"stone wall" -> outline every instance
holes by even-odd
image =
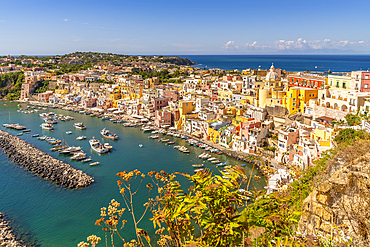
[[[17,241],[17,240],[11,228],[8,224],[3,218],[3,216],[0,212],[0,246],[13,247],[21,247],[26,246]]]
[[[335,235],[335,234],[353,237],[360,237],[365,241],[370,241],[370,156],[368,143],[362,143],[355,147],[347,148],[336,155],[330,165],[329,173],[331,173],[329,177],[324,177],[320,179],[322,181],[310,194],[304,201],[302,210],[303,214],[299,222],[299,232],[307,235],[318,234],[328,237]],[[359,156],[357,151],[365,148],[367,150],[365,154]]]
[[[4,131],[0,130],[0,147],[9,158],[14,162],[20,165],[29,171],[34,173],[43,178],[69,188],[75,188],[84,187],[90,185],[94,180],[93,178],[86,174],[57,159],[56,159],[34,147],[19,137],[12,135]]]
[[[344,120],[346,115],[349,113],[347,112],[324,107],[322,106],[318,106],[314,104],[313,106],[312,104],[312,111],[313,119],[323,116],[327,116],[335,119],[336,120]]]

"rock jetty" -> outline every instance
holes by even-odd
[[[70,188],[75,188],[84,187],[90,185],[94,180],[93,178],[83,172],[72,167],[70,165],[52,157],[36,148],[17,136],[12,135],[4,131],[0,130],[0,147],[9,158],[14,162],[20,165],[30,171],[45,179],[56,183],[62,186]]]
[[[0,212],[0,246],[12,247],[21,247],[26,246],[17,241],[17,240],[11,228],[8,224],[3,218],[3,216]]]

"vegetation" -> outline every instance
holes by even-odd
[[[347,128],[345,129],[341,129],[334,139],[338,144],[347,144],[352,145],[357,141],[363,139],[369,139],[369,134],[363,131],[357,131],[353,129]]]
[[[1,96],[11,100],[18,99],[20,96],[21,86],[24,81],[24,74],[21,72],[17,72],[13,73],[5,73],[0,76],[0,94]]]
[[[41,93],[46,92],[49,88],[49,80],[44,80],[46,81],[41,81],[37,87],[36,86],[35,92],[37,93]]]
[[[351,126],[360,125],[361,123],[361,116],[357,115],[359,114],[352,115],[354,114],[348,114],[345,116],[346,122],[349,123],[347,124]]]
[[[105,234],[106,246],[109,240],[111,246],[115,246],[114,236],[118,236],[123,241],[125,246],[155,246],[154,239],[158,239],[156,244],[160,246],[272,246],[271,243],[277,243],[273,246],[315,246],[336,246],[334,245],[326,245],[326,240],[316,236],[297,236],[296,229],[301,213],[302,202],[309,194],[320,179],[320,174],[324,172],[328,163],[336,153],[337,148],[324,153],[322,158],[316,162],[316,166],[310,168],[303,172],[297,170],[291,174],[297,179],[284,190],[267,195],[262,191],[255,191],[250,194],[239,192],[241,184],[246,184],[248,189],[251,178],[245,175],[240,167],[232,168],[227,168],[229,180],[208,171],[199,172],[192,176],[184,173],[149,172],[146,176],[137,170],[129,172],[125,171],[117,174],[119,178],[117,182],[123,203],[117,201],[113,199],[108,206],[101,209],[101,217],[94,223],[101,227]],[[149,191],[149,197],[142,214],[138,214],[138,209],[133,206],[133,199],[146,178],[151,181],[146,186]],[[124,239],[120,233],[120,231],[128,221],[121,218],[127,213],[132,219],[136,234],[134,239]],[[138,226],[149,210],[152,214],[151,220],[158,236],[149,236],[147,231]],[[192,184],[186,193],[177,179],[178,175],[185,177]],[[95,240],[99,238],[94,235],[87,239],[94,247],[97,243],[88,240]],[[85,242],[81,242],[78,246],[90,246]],[[344,246],[348,246],[348,240]],[[154,193],[153,198],[150,193]],[[332,239],[328,241],[334,243]]]

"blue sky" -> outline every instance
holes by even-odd
[[[370,34],[368,26],[370,22],[370,1],[354,0],[329,0],[292,1],[284,0],[236,1],[200,0],[194,1],[172,0],[168,1],[160,0],[98,0],[83,1],[25,0],[0,1],[0,55],[36,54],[41,55],[63,54],[78,51],[90,51],[148,55],[165,54],[287,54],[370,54]]]

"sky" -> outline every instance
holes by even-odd
[[[52,0],[0,0],[0,55],[54,55],[82,51],[107,52],[132,55],[167,55],[278,54],[370,54],[370,0],[304,0],[239,0],[220,1],[216,0],[128,0],[73,0],[56,1]]]

